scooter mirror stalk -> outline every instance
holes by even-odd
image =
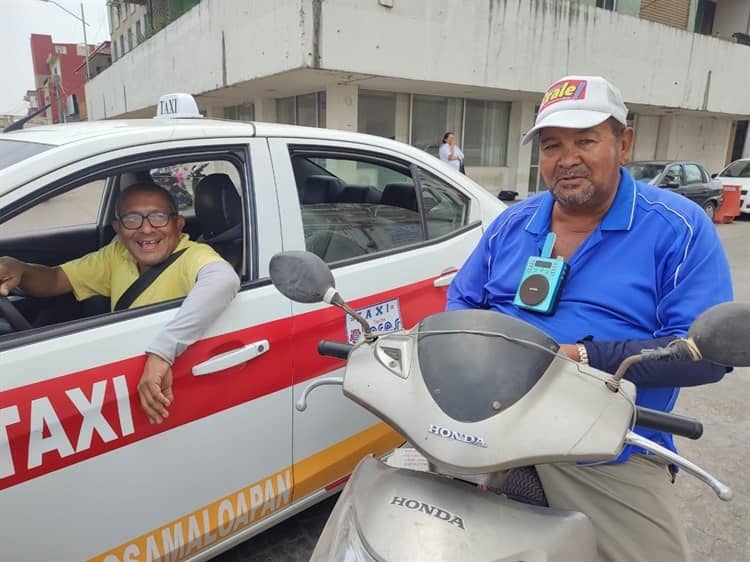
[[[372,342],[378,338],[372,334],[370,325],[364,318],[347,304],[335,288],[335,280],[332,273],[326,263],[318,255],[305,251],[286,251],[274,255],[271,259],[269,265],[269,272],[273,285],[285,296],[291,300],[302,303],[312,303],[323,302],[337,306],[344,310],[362,325],[365,341]]]
[[[284,296],[296,302],[306,303],[328,302],[335,305],[338,294],[335,290],[335,280],[331,271],[322,259],[313,253],[301,251],[287,251],[276,254],[272,257],[269,264],[269,272],[273,284]]]
[[[702,359],[725,366],[742,367],[750,366],[750,303],[727,302],[716,305],[700,314],[692,324],[687,335],[687,339],[692,341],[699,351]]]

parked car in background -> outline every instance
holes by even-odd
[[[691,161],[636,161],[625,164],[626,168],[636,180],[644,181],[653,185],[672,190],[688,198],[701,206],[712,221],[717,208],[721,205],[723,189],[721,182],[711,178],[703,166],[699,163]]]
[[[731,163],[723,170],[713,176],[718,181],[723,185],[733,185],[740,186],[741,193],[740,200],[740,212],[746,214],[750,214],[750,197],[747,196],[750,191],[750,158],[736,160]]]

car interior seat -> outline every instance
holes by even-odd
[[[413,211],[417,211],[416,191],[414,185],[401,183],[385,184],[381,200],[381,204],[399,207]]]
[[[304,205],[308,205],[337,202],[340,193],[344,190],[346,185],[342,180],[334,176],[320,175],[309,175],[304,181],[300,190],[300,202]]]
[[[228,175],[223,173],[214,173],[203,177],[195,188],[194,197],[195,212],[201,231],[200,241],[208,244],[216,250],[239,273],[242,265],[243,251],[242,222],[242,200],[234,184]]]

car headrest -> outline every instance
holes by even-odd
[[[223,173],[213,173],[202,178],[195,189],[194,198],[195,213],[205,238],[212,238],[241,223],[242,219],[242,202],[237,190],[229,176]]]
[[[305,205],[335,202],[339,194],[344,188],[344,182],[338,178],[332,176],[320,175],[311,175],[306,178],[302,187],[300,195],[300,202]]]
[[[381,201],[381,205],[389,205],[417,211],[416,191],[413,184],[394,183],[385,185]]]

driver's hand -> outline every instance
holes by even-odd
[[[24,270],[24,264],[18,260],[8,257],[0,257],[0,296],[8,296],[13,289],[20,284]]]
[[[142,407],[151,423],[162,423],[169,415],[167,408],[173,402],[172,379],[172,369],[168,362],[156,355],[149,354],[146,362],[142,376],[138,384],[138,390]]]

